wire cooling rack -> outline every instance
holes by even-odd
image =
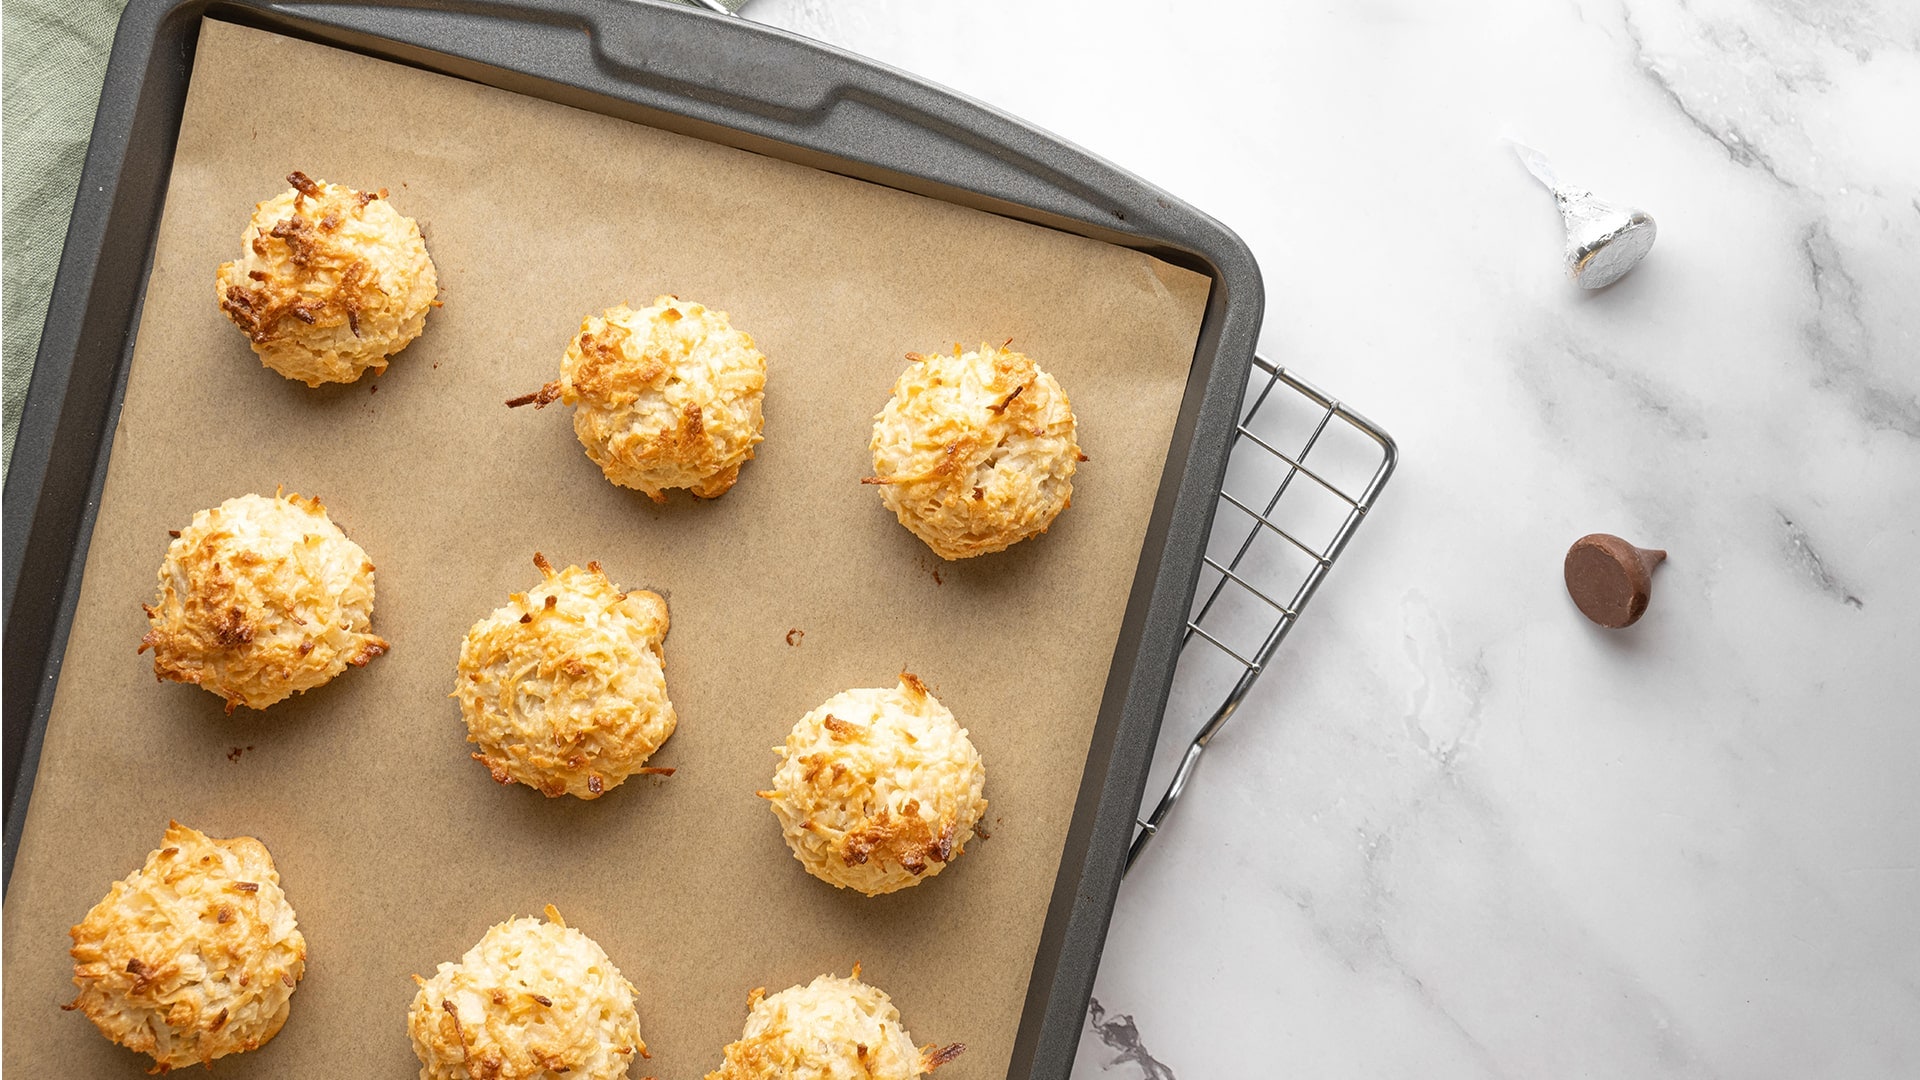
[[[1157,804],[1138,824],[1126,864],[1130,871],[1184,792],[1205,749],[1241,705],[1366,517],[1393,472],[1398,457],[1395,442],[1382,428],[1282,367],[1258,356],[1219,499],[1201,577],[1182,641],[1182,654],[1170,703],[1225,690],[1220,702],[1189,742]]]

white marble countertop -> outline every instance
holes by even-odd
[[[1252,245],[1268,284],[1263,350],[1366,412],[1399,438],[1403,464],[1379,506],[1123,891],[1096,992],[1110,1027],[1087,1031],[1077,1077],[1887,1077],[1920,1075],[1920,401],[1920,7],[1905,0],[1614,0],[1213,4],[999,0],[756,0],[747,14],[923,74],[1063,134],[1213,213]],[[1613,289],[1585,294],[1562,278],[1556,213],[1499,141],[1512,133],[1544,149],[1569,178],[1655,213],[1661,236],[1648,261]],[[1669,549],[1647,618],[1626,632],[1599,631],[1570,607],[1558,571],[1569,542],[1594,530]],[[1180,693],[1168,737],[1181,742],[1210,702]]]

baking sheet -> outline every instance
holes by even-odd
[[[141,1062],[56,1006],[72,997],[65,930],[156,844],[169,816],[219,836],[255,834],[271,848],[309,943],[310,965],[284,1032],[262,1051],[221,1061],[224,1076],[409,1075],[415,1066],[404,1031],[412,974],[457,957],[493,923],[552,904],[602,944],[640,991],[641,1028],[654,1054],[634,1075],[700,1076],[739,1032],[750,987],[780,988],[856,962],[894,997],[915,1040],[968,1043],[951,1077],[1003,1074],[1098,705],[1200,323],[1208,280],[1148,256],[696,140],[229,24],[205,23],[112,460],[5,916],[5,1067],[31,1075],[141,1076]],[[653,763],[681,769],[672,779],[637,778],[592,804],[496,786],[472,760],[449,688],[465,627],[535,580],[534,549],[561,563],[600,559],[616,582],[669,596],[668,681],[682,724]],[[213,694],[154,681],[136,646],[168,531],[229,496],[279,487],[318,494],[379,567],[375,626],[395,651],[329,686],[262,712],[224,716]],[[969,729],[987,764],[992,836],[927,885],[873,900],[816,883],[793,861],[759,798],[787,727],[804,712],[846,686],[887,685],[903,667],[922,675]],[[862,487],[870,422],[909,352],[1011,338],[1054,373],[1074,400],[1086,453],[1072,506],[1047,536],[979,561],[941,563]],[[769,354],[766,442],[724,499],[656,505],[606,483],[580,450],[563,409],[507,411],[500,402],[550,379],[581,316],[669,291],[725,309]],[[446,304],[384,377],[313,391],[263,370],[212,301],[213,268],[235,255],[248,212],[293,170],[361,187],[384,187],[427,234]]]

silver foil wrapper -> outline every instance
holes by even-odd
[[[1543,153],[1515,142],[1514,151],[1526,168],[1554,197],[1560,209],[1566,229],[1566,261],[1570,278],[1582,288],[1597,289],[1612,284],[1633,268],[1650,251],[1658,231],[1652,216],[1640,209],[1622,206],[1598,198],[1590,191],[1563,183]]]

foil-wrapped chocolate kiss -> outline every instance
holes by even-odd
[[[1652,248],[1657,230],[1653,217],[1641,209],[1620,206],[1595,197],[1592,192],[1563,183],[1543,153],[1513,141],[1514,151],[1526,168],[1554,197],[1562,214],[1567,234],[1566,259],[1570,278],[1582,288],[1597,289],[1610,285],[1631,270]]]

